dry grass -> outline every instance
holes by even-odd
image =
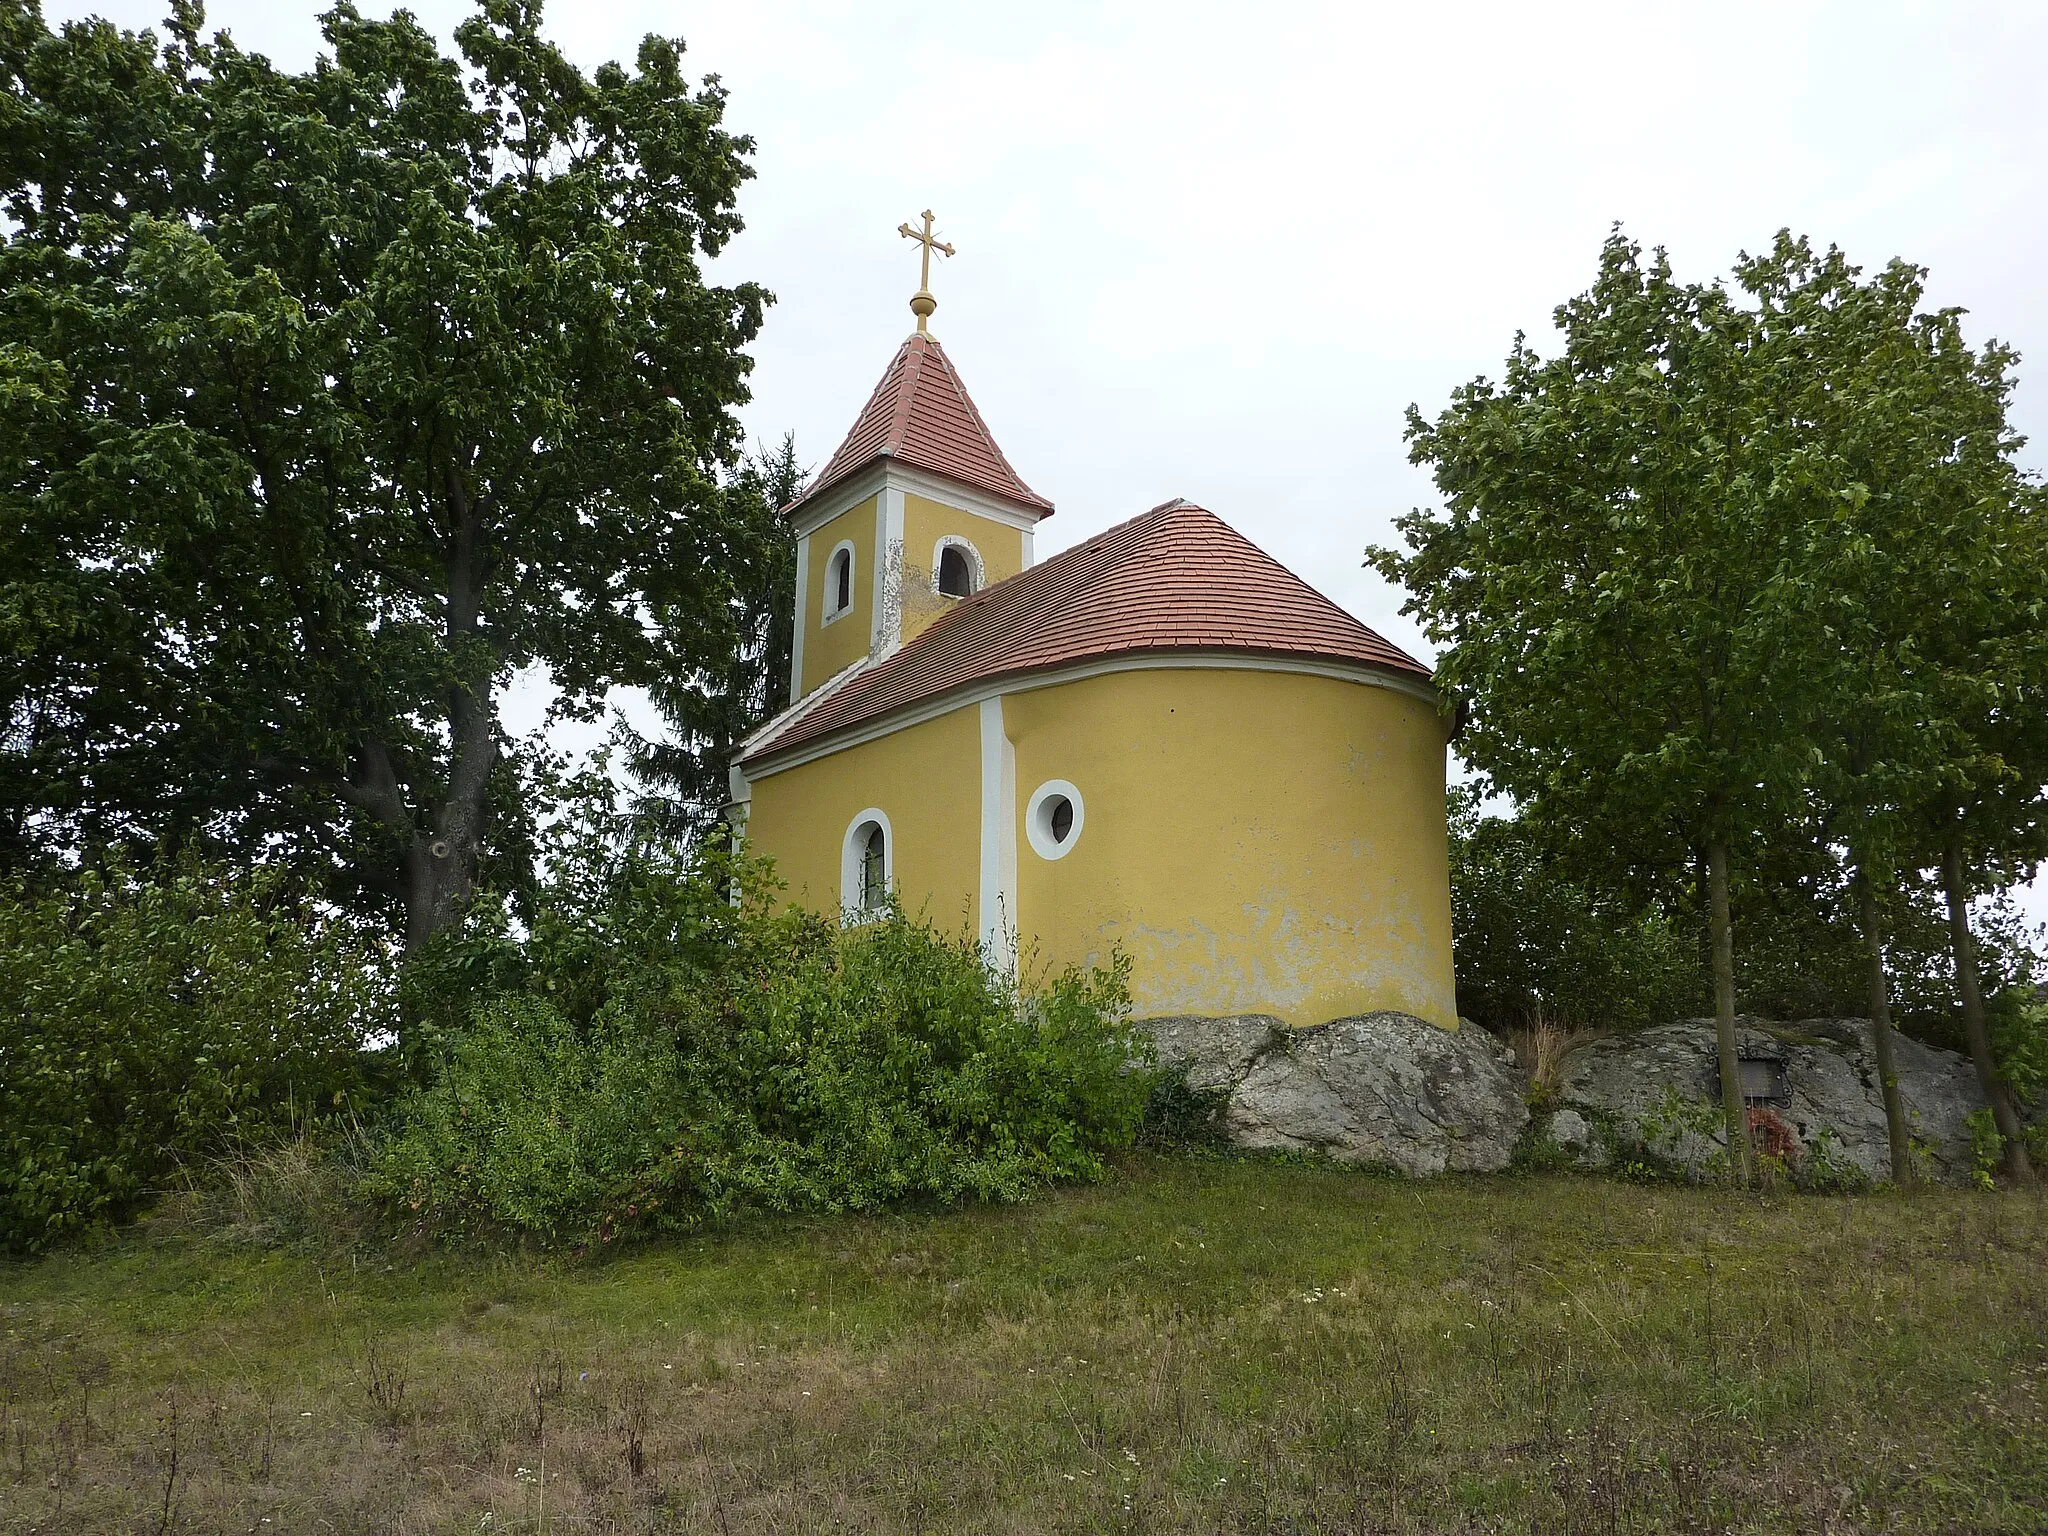
[[[2048,1491],[2048,1210],[2039,1197],[1952,1192],[1823,1199],[1635,1186],[1560,1177],[1403,1183],[1300,1164],[1132,1159],[1108,1187],[1055,1194],[1027,1207],[789,1225],[577,1263],[317,1246],[298,1252],[162,1232],[0,1272],[0,1531],[1240,1531],[1244,1532],[2039,1531]]]
[[[1561,1066],[1566,1056],[1580,1046],[1604,1037],[1608,1030],[1567,1028],[1544,1021],[1531,1027],[1508,1030],[1503,1037],[1513,1052],[1517,1066],[1528,1073],[1532,1093],[1540,1097],[1554,1096],[1558,1088]]]

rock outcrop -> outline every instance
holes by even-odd
[[[1725,1164],[1725,1132],[1721,1125],[1714,1021],[1695,1018],[1594,1042],[1574,1050],[1562,1063],[1554,1112],[1541,1136],[1578,1166],[1599,1167],[1619,1157],[1643,1155],[1699,1173]],[[1878,1180],[1891,1178],[1889,1146],[1870,1026],[1866,1020],[1806,1020],[1782,1025],[1745,1017],[1739,1021],[1739,1049],[1782,1083],[1781,1101],[1755,1107],[1753,1141],[1774,1145],[1797,1172]],[[1895,1037],[1901,1092],[1926,1173],[1944,1179],[1963,1179],[1972,1165],[1966,1116],[1981,1103],[1970,1063],[1958,1054]]]
[[[1248,1148],[1314,1151],[1345,1162],[1387,1166],[1413,1176],[1454,1171],[1494,1171],[1506,1166],[1529,1119],[1521,1083],[1503,1046],[1485,1031],[1467,1024],[1453,1033],[1406,1014],[1384,1011],[1294,1031],[1265,1016],[1157,1018],[1140,1022],[1154,1040],[1161,1063],[1185,1069],[1191,1087],[1228,1096],[1220,1120],[1231,1141]]]

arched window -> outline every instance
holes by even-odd
[[[886,842],[884,831],[879,824],[869,825],[860,853],[859,901],[863,911],[878,911],[886,903],[887,885],[885,870]]]
[[[888,816],[878,809],[870,808],[857,816],[847,830],[842,851],[842,909],[847,920],[857,922],[882,913],[888,904],[893,884],[893,839]]]
[[[943,595],[957,598],[971,595],[973,588],[972,572],[966,557],[957,546],[948,546],[941,553],[938,575],[938,590]]]
[[[973,594],[984,584],[982,562],[978,552],[967,540],[956,535],[945,535],[939,539],[934,549],[932,570],[935,588],[940,595],[953,598],[964,598]]]
[[[843,542],[833,550],[828,560],[824,610],[824,618],[827,622],[849,610],[852,604],[854,553],[851,543]]]

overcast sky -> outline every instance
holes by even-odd
[[[759,140],[741,235],[715,270],[774,290],[745,420],[761,439],[793,430],[806,463],[828,458],[907,329],[917,253],[895,228],[929,206],[959,255],[934,274],[939,334],[1015,468],[1059,509],[1038,536],[1042,556],[1177,495],[1209,507],[1391,639],[1426,657],[1430,650],[1359,556],[1433,488],[1406,460],[1401,424],[1410,401],[1433,414],[1458,382],[1497,371],[1517,329],[1548,350],[1553,306],[1588,283],[1609,226],[1669,249],[1682,278],[1710,278],[1787,226],[1872,268],[1897,255],[1930,268],[1930,301],[1967,307],[1972,338],[2000,337],[2048,364],[2048,111],[2041,102],[2048,6],[2036,3],[1238,5],[633,3],[555,5],[549,29],[583,67],[630,57],[647,30],[685,37],[694,71],[724,77],[731,125]],[[209,9],[246,46],[302,68],[319,48],[315,5],[236,0]],[[2048,467],[2048,385],[2024,362],[2018,412],[2030,465]],[[156,21],[163,0],[44,1],[51,19],[96,12],[135,27]],[[412,8],[445,37],[469,6],[435,0]]]

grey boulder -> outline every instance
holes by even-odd
[[[1583,1166],[1596,1166],[1632,1148],[1701,1173],[1726,1164],[1725,1132],[1720,1122],[1717,1056],[1714,1021],[1694,1018],[1590,1043],[1572,1052],[1561,1065],[1557,1101],[1562,1107],[1544,1134]],[[1747,1017],[1738,1021],[1738,1050],[1783,1064],[1784,1103],[1759,1106],[1759,1139],[1776,1138],[1796,1171],[1817,1171],[1829,1160],[1848,1165],[1844,1171],[1875,1181],[1892,1177],[1889,1147],[1870,1024],[1858,1019],[1805,1020],[1782,1025]],[[1939,1178],[1962,1179],[1970,1168],[1971,1144],[1965,1117],[1982,1102],[1967,1058],[1894,1034],[1900,1087],[1916,1147],[1926,1158],[1925,1171]],[[1596,1133],[1588,1140],[1557,1126],[1565,1114]]]
[[[1186,1069],[1191,1086],[1228,1094],[1221,1125],[1234,1143],[1248,1148],[1318,1152],[1343,1162],[1385,1166],[1416,1176],[1452,1171],[1494,1171],[1506,1166],[1530,1117],[1509,1055],[1491,1035],[1472,1026],[1450,1031],[1401,1012],[1378,1012],[1293,1031],[1264,1016],[1140,1021],[1153,1034],[1161,1062]]]

